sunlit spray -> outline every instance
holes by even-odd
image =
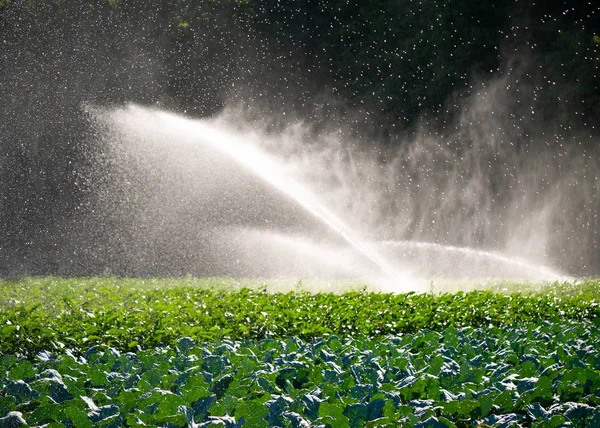
[[[194,198],[207,201],[195,216],[201,219],[205,212],[215,212],[216,218],[232,210],[231,203],[224,209],[221,205],[223,195],[238,191],[245,186],[244,173],[263,181],[263,187],[246,192],[247,201],[235,199],[236,212],[255,209],[264,193],[276,193],[310,217],[316,219],[338,238],[337,243],[311,238],[310,231],[304,236],[296,230],[286,236],[286,230],[269,230],[269,213],[258,212],[258,217],[264,216],[264,224],[257,230],[255,222],[246,224],[235,215],[227,228],[207,221],[181,226],[203,240],[209,254],[202,260],[211,259],[217,269],[209,269],[207,274],[260,275],[292,276],[295,272],[289,267],[297,260],[319,272],[318,264],[336,266],[334,276],[346,277],[352,275],[385,291],[425,291],[429,278],[445,274],[438,270],[425,268],[426,264],[448,266],[445,276],[452,278],[474,277],[487,278],[494,276],[535,280],[560,280],[568,277],[540,264],[499,253],[435,243],[419,242],[417,230],[413,231],[415,238],[404,239],[380,233],[376,223],[397,225],[403,230],[410,227],[405,210],[424,216],[411,227],[422,227],[424,217],[430,226],[444,232],[451,224],[444,220],[444,204],[458,201],[397,199],[392,191],[385,200],[382,189],[368,192],[370,186],[390,186],[384,180],[417,179],[416,190],[426,186],[435,195],[437,182],[418,170],[420,160],[428,145],[414,146],[382,166],[371,157],[345,150],[341,145],[324,144],[309,154],[296,147],[290,155],[290,134],[286,131],[277,135],[237,126],[226,115],[220,118],[197,120],[159,110],[133,106],[109,110],[94,110],[95,119],[101,123],[115,157],[114,165],[122,164],[123,172],[133,164],[140,175],[164,171],[148,181],[153,181],[151,201],[137,216],[144,224],[144,240],[149,233],[159,234],[167,218],[176,223],[178,212],[195,203]],[[187,178],[182,174],[196,162],[203,162],[208,173],[194,172]],[[453,189],[451,183],[439,183],[453,192],[447,196],[458,198],[466,189]],[[218,189],[210,200],[203,191],[210,185]],[[338,158],[350,159],[350,168],[339,162],[323,163]],[[183,256],[193,260],[193,246],[188,250],[179,250]],[[368,222],[358,207],[365,207],[371,217]],[[470,186],[482,182],[475,176],[466,182]],[[467,234],[471,227],[463,218],[462,228]],[[448,259],[461,269],[449,268]],[[339,189],[344,190],[345,199],[339,199]],[[335,185],[327,176],[335,173]],[[396,209],[385,212],[391,202]],[[261,255],[254,254],[256,248],[261,248]],[[300,132],[300,143],[307,137]],[[356,269],[343,268],[344,263]],[[442,149],[437,156],[446,156]],[[349,208],[343,218],[344,207]]]
[[[382,287],[399,291],[413,290],[422,287],[424,280],[416,277],[407,269],[400,266],[392,266],[386,258],[363,240],[337,216],[320,201],[317,196],[293,178],[276,158],[249,143],[252,139],[225,129],[210,121],[193,120],[162,111],[155,111],[135,106],[129,106],[128,108],[100,116],[110,120],[111,124],[134,128],[133,123],[145,122],[147,128],[140,130],[151,133],[157,129],[176,144],[187,144],[200,145],[222,154],[263,180],[270,186],[292,200],[309,214],[317,218],[362,256],[364,262],[374,264],[379,270],[378,275],[366,279]]]

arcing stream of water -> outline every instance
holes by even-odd
[[[168,145],[185,145],[221,155],[227,162],[235,164],[264,182],[266,191],[278,193],[302,208],[308,215],[317,219],[338,237],[338,245],[301,242],[309,250],[323,255],[328,251],[346,255],[335,263],[367,264],[371,266],[363,270],[358,279],[385,284],[386,290],[399,290],[422,289],[422,285],[433,272],[415,264],[436,264],[447,267],[447,276],[459,276],[452,268],[453,263],[464,265],[463,273],[473,268],[475,262],[484,267],[477,272],[478,277],[502,276],[542,280],[558,280],[566,277],[548,268],[498,254],[471,249],[417,242],[393,242],[372,243],[364,239],[328,208],[313,191],[299,182],[290,172],[282,161],[251,143],[249,136],[234,132],[214,121],[194,120],[162,111],[152,110],[136,106],[130,106],[123,109],[96,112],[96,117],[122,138],[122,144],[129,144],[131,139],[138,139],[143,143],[149,141],[160,142],[162,151]],[[289,256],[291,261],[302,256],[298,251],[301,241],[296,238],[275,239],[268,231],[258,234],[264,257],[253,258],[259,263],[269,259],[268,252],[275,256],[283,245],[294,249]],[[237,244],[223,234],[220,239],[229,241],[220,244],[233,247]],[[240,186],[240,181],[235,177],[228,177],[229,186]],[[244,257],[244,251],[234,251],[237,262]],[[281,263],[282,267],[276,274],[286,276],[285,263]],[[249,251],[246,247],[245,255],[256,251],[252,245]],[[433,275],[445,276],[438,268]],[[244,228],[245,224],[234,224],[235,227]],[[416,252],[420,253],[419,257],[410,257]],[[340,237],[346,248],[339,245]],[[198,176],[197,180],[208,180]],[[503,266],[498,269],[492,266]],[[310,263],[318,263],[317,259]]]
[[[389,264],[385,258],[365,243],[339,218],[317,200],[316,196],[288,175],[284,171],[274,158],[256,148],[242,141],[240,137],[209,125],[203,122],[193,121],[164,112],[156,113],[158,119],[163,121],[165,128],[184,132],[201,143],[209,146],[213,149],[224,154],[294,201],[309,213],[320,220],[372,263],[376,265],[391,280],[400,282],[408,280],[410,275]]]
[[[574,281],[572,277],[560,273],[555,270],[540,264],[534,264],[515,257],[508,257],[498,253],[462,247],[415,241],[384,241],[379,244],[383,252],[396,254],[397,263],[410,263],[423,269],[427,259],[435,259],[437,266],[433,267],[430,265],[425,275],[429,276],[463,278],[518,278],[534,281]],[[466,259],[470,262],[467,266],[461,266]]]

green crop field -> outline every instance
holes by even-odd
[[[600,426],[600,281],[591,280],[573,284],[534,284],[498,283],[485,290],[453,293],[397,294],[370,293],[355,283],[334,293],[310,293],[300,285],[284,290],[270,281],[221,279],[70,279],[36,277],[0,281],[0,426],[36,426],[232,426],[347,427],[374,426],[457,427],[478,426]]]

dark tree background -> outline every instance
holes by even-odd
[[[600,101],[600,8],[591,1],[445,0],[184,0],[174,1],[152,0],[1,0],[0,9],[0,274],[23,270],[53,273],[52,256],[72,247],[76,261],[78,248],[93,244],[100,238],[66,231],[85,227],[82,219],[91,208],[95,183],[90,181],[89,166],[97,160],[99,148],[85,143],[93,139],[83,105],[116,105],[129,102],[160,106],[198,117],[213,115],[229,104],[248,106],[258,115],[286,112],[286,117],[302,117],[315,124],[340,122],[364,136],[388,141],[424,122],[443,132],[461,112],[460,100],[477,91],[479,83],[514,68],[534,91],[523,103],[536,111],[540,127],[549,124],[554,129],[585,129],[585,133],[598,136]]]

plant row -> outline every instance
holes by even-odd
[[[372,338],[360,336],[348,339],[331,336],[308,342],[295,338],[238,342],[225,340],[210,344],[197,344],[189,338],[181,338],[171,347],[124,353],[107,346],[94,346],[78,357],[70,351],[40,353],[32,361],[5,355],[0,360],[0,416],[7,415],[0,421],[33,425],[59,423],[76,427],[106,426],[252,426],[329,427],[389,426],[442,427],[486,425],[493,426],[527,425],[540,427],[600,425],[600,331],[593,322],[563,322],[509,328],[447,328],[441,331],[423,331],[413,334]]]
[[[359,334],[371,337],[416,332],[422,329],[441,330],[451,326],[459,327],[504,326],[548,320],[597,320],[600,312],[598,282],[581,285],[577,292],[563,284],[564,293],[550,292],[543,294],[503,294],[486,291],[450,294],[383,294],[364,292],[349,292],[344,294],[291,292],[285,293],[270,293],[263,289],[214,287],[209,280],[208,286],[174,281],[168,287],[163,283],[108,279],[74,280],[39,278],[14,282],[0,281],[0,353],[15,353],[30,356],[42,350],[56,350],[65,347],[80,351],[98,343],[111,346],[122,351],[151,348],[172,343],[180,337],[190,337],[198,341],[212,341],[221,339],[244,340],[294,336],[307,340],[328,335],[346,336]]]

